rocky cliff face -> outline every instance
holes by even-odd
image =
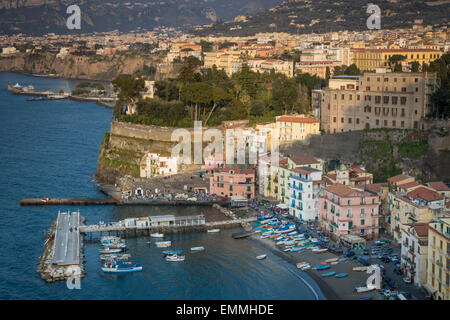
[[[114,79],[118,74],[133,74],[143,69],[144,65],[150,66],[156,64],[152,57],[124,55],[116,55],[112,57],[94,56],[89,57],[85,56],[75,56],[69,55],[63,58],[56,57],[56,54],[51,53],[33,54],[28,54],[20,53],[13,56],[7,57],[0,57],[0,71],[17,72],[21,72],[33,74],[54,74],[61,77],[68,78],[87,79],[110,80]]]
[[[383,182],[389,177],[402,172],[414,176],[423,181],[441,180],[450,182],[450,136],[439,136],[434,130],[425,131],[405,130],[386,130],[357,131],[319,136],[314,136],[306,142],[302,143],[298,142],[281,146],[280,151],[285,154],[298,156],[303,155],[309,155],[321,158],[328,161],[337,160],[361,164],[369,171],[373,173],[375,182]]]

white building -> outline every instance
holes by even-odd
[[[310,167],[300,167],[291,169],[292,174],[289,178],[289,214],[302,220],[306,220],[310,221],[318,219],[317,201],[319,196],[319,193],[324,184],[321,171]]]
[[[161,156],[161,155],[157,153],[153,153],[149,152],[143,158],[141,162],[140,169],[140,178],[150,178],[154,176],[165,176],[179,173],[178,172],[178,157],[165,156]]]
[[[2,54],[6,55],[11,54],[15,54],[17,51],[15,47],[4,47],[2,50]]]
[[[428,223],[415,223],[413,224],[404,224],[402,227],[401,254],[401,266],[406,276],[410,277],[415,285],[419,287],[423,286],[427,281],[427,269],[428,247]]]

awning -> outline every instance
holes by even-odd
[[[437,293],[437,289],[436,289],[430,285],[426,283],[426,284],[423,285],[423,287],[425,290],[426,291],[430,294],[433,295],[436,291]]]
[[[286,209],[289,207],[285,204],[279,204],[275,207],[282,209]]]

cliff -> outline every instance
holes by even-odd
[[[450,181],[450,136],[442,136],[435,130],[419,131],[413,130],[379,129],[357,131],[311,137],[307,142],[299,142],[283,145],[279,150],[285,154],[294,156],[307,155],[318,157],[330,162],[339,160],[363,165],[368,171],[374,173],[374,182],[381,182],[386,181],[388,177],[401,173],[409,174],[425,182],[435,180]]]
[[[11,72],[17,72],[33,74],[50,74],[65,78],[101,80],[113,80],[117,75],[124,74],[134,74],[143,69],[144,65],[148,66],[156,64],[151,56],[124,55],[115,55],[111,57],[105,56],[77,56],[69,55],[63,58],[58,57],[53,53],[29,54],[23,53],[19,53],[12,56],[0,57],[0,71]]]

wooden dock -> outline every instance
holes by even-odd
[[[43,198],[39,199],[23,199],[20,201],[20,205],[114,205],[119,204],[117,200],[112,198],[102,199],[56,199]]]

